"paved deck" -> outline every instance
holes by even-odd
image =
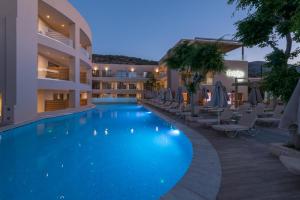
[[[182,179],[178,182],[174,188],[161,198],[161,200],[211,200],[216,199],[218,193],[220,188],[221,182],[221,168],[219,158],[217,153],[211,143],[196,131],[181,123],[147,106],[144,107],[152,110],[159,116],[165,120],[172,124],[185,133],[185,134],[190,140],[193,146],[193,159],[191,164],[187,172]]]
[[[269,151],[269,144],[273,142],[285,142],[289,138],[282,131],[274,129],[259,129],[259,135],[253,138],[251,137],[243,136],[233,139],[227,137],[221,133],[218,133],[210,129],[204,129],[199,127],[194,123],[187,124],[182,120],[178,120],[182,123],[187,125],[209,140],[218,153],[221,164],[222,174],[221,187],[217,197],[218,200],[296,200],[300,200],[300,176],[296,176],[287,171],[277,158],[271,155]],[[167,114],[170,118],[177,119],[173,115]]]
[[[271,155],[268,148],[268,144],[265,144],[253,139],[242,137],[235,139],[230,139],[222,135],[210,130],[204,130],[198,129],[198,131],[208,139],[213,145],[217,151],[221,162],[222,174],[221,188],[217,199],[244,200],[250,199],[261,200],[285,200],[300,199],[300,176],[296,176],[287,171],[277,158]]]

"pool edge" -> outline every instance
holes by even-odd
[[[97,106],[96,105],[93,105],[78,109],[73,109],[63,110],[53,113],[50,114],[50,113],[43,115],[38,115],[36,118],[29,121],[25,121],[20,123],[0,127],[0,135],[3,134],[8,131],[14,129],[24,126],[41,121],[42,120],[49,119],[53,118],[66,116],[74,114],[79,113],[85,112],[93,109]]]
[[[187,137],[191,141],[193,149],[193,156],[192,161],[189,168],[185,174],[177,183],[171,190],[161,197],[161,200],[175,200],[179,199],[192,200],[200,199],[207,200],[213,200],[217,198],[217,195],[220,189],[221,183],[222,172],[219,157],[217,152],[211,143],[203,136],[187,126],[169,117],[163,113],[145,104],[140,104],[151,111],[161,118],[172,124],[182,131]]]

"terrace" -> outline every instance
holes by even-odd
[[[38,64],[37,68],[38,74],[38,79],[51,80],[73,81],[75,81],[74,59],[73,57],[66,54],[53,49],[49,48],[45,46],[39,45],[38,52],[39,50],[38,59]]]
[[[41,35],[59,43],[63,44],[69,47],[74,48],[75,34],[75,30],[74,28],[75,24],[69,19],[49,5],[42,1],[39,1],[38,14],[39,15],[38,20],[38,28],[37,32]]]

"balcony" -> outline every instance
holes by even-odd
[[[69,47],[75,48],[74,47],[75,32],[74,27],[75,25],[73,21],[66,17],[65,15],[43,1],[39,1],[38,6],[38,18],[37,25],[38,31],[37,29],[38,34],[39,34],[50,39],[63,44]]]
[[[70,73],[68,68],[64,67],[56,66],[49,66],[45,68],[40,68],[38,71],[38,78],[41,79],[53,79],[69,81],[70,79],[69,73]]]
[[[43,48],[45,47],[39,46],[38,63],[37,69],[38,73],[38,79],[49,79],[67,81],[74,81],[74,76],[72,68],[72,67],[68,64],[72,62],[72,58],[68,57],[65,55],[55,51],[48,49]],[[46,52],[47,52],[46,55],[42,54]]]
[[[90,85],[92,84],[91,75],[91,70],[89,66],[87,65],[85,65],[85,63],[81,61],[80,72],[80,83],[83,84]]]
[[[92,44],[90,39],[87,35],[83,30],[80,30],[80,45],[81,45],[80,47],[81,53],[84,57],[85,58],[89,60],[91,60]]]
[[[44,27],[44,30],[43,31],[39,30],[38,32],[39,34],[54,40],[61,43],[65,45],[73,48],[73,40],[72,40],[69,38],[60,33],[55,31],[48,27]]]
[[[81,48],[81,52],[85,58],[90,59],[91,59],[90,53],[85,49],[82,47]]]
[[[125,82],[127,81],[134,82],[142,81],[146,81],[150,78],[145,77],[143,74],[136,74],[130,73],[121,75],[116,73],[115,74],[106,72],[102,72],[102,75],[100,72],[96,71],[93,70],[93,80],[96,80],[109,82],[113,81],[120,82]]]

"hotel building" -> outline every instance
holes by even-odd
[[[197,43],[202,44],[217,44],[222,52],[226,54],[238,49],[241,49],[242,53],[241,60],[225,60],[226,71],[216,74],[209,73],[206,78],[201,85],[206,87],[209,91],[209,97],[213,89],[214,85],[217,81],[221,81],[226,88],[229,94],[230,98],[230,103],[237,103],[242,104],[243,102],[248,100],[248,84],[242,84],[248,82],[248,62],[244,60],[244,49],[242,43],[230,40],[222,40],[202,38],[197,38],[189,40],[180,40],[175,46],[184,41],[188,41]],[[174,70],[168,70],[168,82],[167,87],[170,88],[175,92],[179,86],[183,86],[182,80],[179,72]],[[163,60],[165,56],[161,59]]]
[[[76,109],[90,105],[92,61],[91,63],[92,43],[91,29],[88,24],[76,9],[66,0],[2,0],[0,3],[0,117],[0,125],[20,123],[34,119],[40,115],[59,110],[68,109]]]
[[[161,88],[166,88],[166,72],[165,68],[159,68],[158,62],[139,59],[130,57],[120,56],[116,56],[94,55],[93,58],[92,86],[93,90],[92,93],[93,98],[128,98],[128,97],[140,99],[144,97],[145,93],[144,92],[145,90],[149,90]]]

